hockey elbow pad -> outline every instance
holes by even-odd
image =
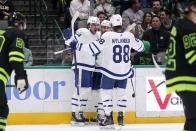
[[[15,75],[15,80],[14,78],[16,87],[20,94],[26,90],[28,89],[28,84],[29,86],[28,81],[27,75],[25,70],[22,76],[21,74],[19,77],[19,75]]]
[[[147,54],[150,52],[150,42],[145,40],[143,40],[144,48],[144,53]]]

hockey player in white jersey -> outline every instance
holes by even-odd
[[[65,41],[66,44],[70,43],[76,40],[79,45],[80,43],[80,47],[76,51],[76,57],[77,61],[76,62],[78,71],[79,75],[78,73],[79,78],[78,79],[79,95],[78,97],[77,92],[76,90],[72,98],[72,121],[71,123],[75,125],[76,124],[83,125],[87,120],[85,117],[83,112],[86,105],[88,101],[88,97],[90,93],[91,95],[92,79],[92,72],[94,71],[95,61],[95,57],[93,56],[91,56],[87,53],[83,51],[81,47],[86,44],[88,44],[94,41],[100,37],[97,31],[98,31],[100,24],[99,19],[96,17],[91,16],[87,21],[88,29],[86,28],[81,28],[76,31],[76,35],[71,37],[69,40]]]
[[[113,15],[110,20],[110,21],[112,25],[113,31],[107,32],[103,34],[99,40],[90,44],[89,46],[92,51],[93,54],[97,56],[97,61],[98,66],[96,67],[102,74],[100,88],[101,86],[101,100],[103,104],[103,109],[105,113],[105,114],[100,124],[102,126],[107,127],[105,126],[113,127],[114,122],[113,121],[112,113],[112,109],[113,103],[112,105],[113,88],[117,86],[117,97],[116,95],[118,102],[117,101],[118,113],[118,124],[121,126],[125,125],[124,124],[123,120],[124,116],[124,113],[127,105],[126,90],[127,80],[132,74],[133,76],[133,70],[131,64],[130,57],[131,53],[131,49],[133,49],[139,52],[143,51],[145,47],[144,43],[138,39],[136,39],[132,33],[128,32],[123,32],[122,25],[122,20],[121,16],[117,14],[118,15]]]
[[[107,32],[111,30],[111,22],[108,20],[103,20],[101,23],[101,30],[100,28],[101,34],[105,34],[103,33]]]
[[[131,76],[133,75],[132,67],[130,59],[131,52],[131,48],[139,52],[143,51],[146,47],[149,47],[148,43],[144,43],[138,39],[136,39],[132,33],[128,32],[123,32],[122,25],[122,19],[120,15],[113,15],[110,20],[112,27],[113,31],[110,31],[103,34],[99,40],[93,42],[89,45],[86,45],[82,46],[82,49],[97,58],[96,63],[99,65],[95,68],[98,70],[102,73],[101,80],[101,100],[103,104],[103,109],[105,113],[105,114],[100,124],[102,126],[107,127],[105,126],[110,127],[114,125],[112,114],[112,98],[113,92],[112,92],[114,87],[117,87],[118,92],[116,96],[118,100],[117,104],[118,110],[118,124],[122,126],[124,125],[123,119],[124,117],[124,113],[127,105],[126,90],[127,79]],[[81,48],[80,44],[77,45],[77,50]],[[89,49],[90,51],[87,50]]]
[[[103,106],[102,102],[100,100],[100,90],[101,78],[102,74],[98,71],[100,70],[95,70],[93,73],[93,80],[92,93],[92,97],[94,101],[93,106],[94,104],[95,110],[93,110],[97,112],[97,114],[95,118],[91,119],[92,122],[100,122],[100,115],[102,114]],[[100,29],[100,33],[101,35],[105,33],[106,32],[110,31],[111,27],[111,24],[109,20],[104,20],[101,22]]]

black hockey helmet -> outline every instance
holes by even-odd
[[[183,0],[182,4],[181,2],[182,8],[184,13],[188,13],[190,11],[190,7],[193,5],[196,5],[196,0]]]
[[[11,26],[17,26],[21,24],[24,24],[26,22],[26,18],[25,17],[22,13],[18,12],[14,12],[10,14],[8,18],[8,25]]]

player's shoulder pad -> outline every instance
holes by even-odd
[[[13,28],[9,29],[4,33],[4,35],[5,37],[9,39],[14,39],[14,37],[15,37],[17,33],[15,29]]]
[[[107,31],[109,32],[104,32],[106,33],[102,34],[101,38],[106,38],[112,34],[112,32],[111,31]]]
[[[76,33],[77,34],[81,34],[81,35],[89,33],[89,30],[86,28],[81,28],[77,30]]]
[[[132,33],[128,31],[123,32],[127,35],[132,36],[130,37],[134,37],[133,33]]]

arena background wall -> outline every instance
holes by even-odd
[[[29,89],[23,94],[19,95],[15,87],[7,87],[6,90],[9,105],[10,109],[10,114],[8,118],[8,124],[57,124],[70,123],[71,117],[71,97],[75,89],[74,84],[74,75],[72,71],[69,66],[40,66],[36,67],[30,67],[26,68],[27,70],[29,81]],[[125,115],[125,123],[129,124],[134,123],[163,123],[184,122],[184,116],[183,112],[182,103],[179,97],[175,93],[167,95],[166,93],[165,80],[164,75],[157,69],[153,66],[134,66],[135,75],[133,79],[132,77],[134,87],[136,94],[135,98],[132,97],[133,92],[130,78],[127,85],[128,106]],[[89,117],[95,115],[94,109],[93,100],[92,98],[88,107],[86,115]],[[7,84],[13,84],[13,78],[14,74],[12,74],[11,78]],[[116,117],[118,113],[114,112],[114,119],[116,123],[117,118]],[[116,106],[114,106],[114,110],[116,111]],[[114,100],[115,98],[115,90],[114,92]],[[113,105],[116,105],[116,100]]]

